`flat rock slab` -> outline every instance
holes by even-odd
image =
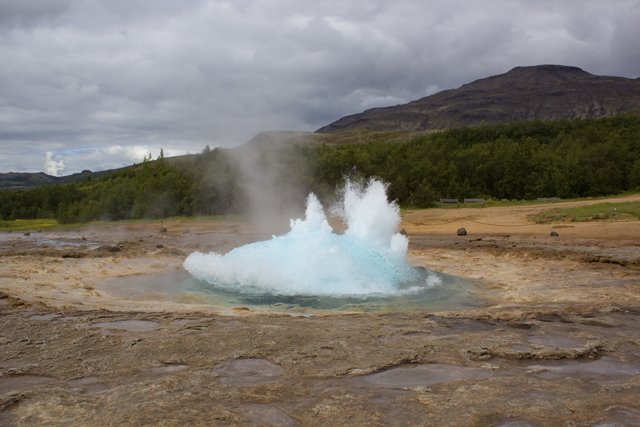
[[[16,376],[6,376],[0,378],[0,394],[3,394],[30,388],[32,387],[51,384],[59,381],[55,378],[45,376],[29,375],[18,375]]]
[[[535,377],[546,379],[557,379],[569,377],[577,379],[583,379],[594,382],[598,384],[620,384],[637,375],[640,375],[640,359],[630,362],[624,362],[614,357],[606,356],[598,360],[586,362],[582,361],[563,361],[555,363],[530,365],[527,370]]]
[[[475,379],[486,378],[493,376],[493,372],[489,370],[444,364],[425,364],[421,365],[413,364],[406,364],[401,366],[395,367],[381,372],[359,377],[353,380],[357,384],[368,386],[391,388],[407,388],[427,386],[451,381],[459,379]]]
[[[253,358],[255,359],[235,359],[215,366],[214,371],[224,375],[219,380],[229,385],[242,386],[251,386],[272,383],[282,379],[281,375],[284,369],[280,366],[265,359]]]
[[[245,412],[244,415],[253,421],[253,425],[287,427],[296,427],[301,425],[301,423],[278,408],[267,404],[250,404],[252,405],[247,405],[242,408]]]
[[[562,349],[579,348],[583,347],[585,343],[581,341],[569,338],[562,337],[548,336],[534,336],[526,338],[529,343],[547,346]]]
[[[90,326],[106,329],[123,330],[136,332],[140,332],[151,331],[157,329],[160,325],[159,323],[151,321],[139,320],[125,320],[121,321],[105,322],[95,323]]]

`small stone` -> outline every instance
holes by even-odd
[[[161,227],[159,230],[160,233],[166,233],[167,231],[168,230],[164,227]]]
[[[407,235],[406,231],[404,228],[400,230],[399,233],[402,235]]]
[[[163,244],[159,244],[156,246],[159,250],[160,249],[164,248],[164,245]]]
[[[24,236],[30,236],[30,232],[26,232],[25,231]]]
[[[468,235],[467,234],[467,232],[465,228],[459,228],[457,231],[457,235],[462,236]]]
[[[559,236],[559,234],[557,232],[553,231],[550,233],[550,236]]]

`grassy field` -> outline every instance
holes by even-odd
[[[580,222],[591,221],[614,220],[625,220],[640,219],[640,202],[625,202],[623,203],[603,203],[567,209],[561,209],[544,212],[531,218],[535,222],[541,224],[555,222]]]
[[[58,226],[58,222],[53,219],[39,219],[37,220],[22,220],[4,221],[0,221],[0,230],[28,230],[45,229],[53,227]]]
[[[220,215],[218,216],[184,217],[175,217],[163,219],[142,219],[115,221],[99,221],[87,223],[63,224],[59,224],[56,220],[52,219],[24,220],[0,221],[0,231],[23,231],[46,230],[60,230],[73,229],[82,227],[103,228],[115,227],[121,225],[144,224],[157,223],[159,226],[162,220],[164,223],[176,221],[186,223],[200,221],[245,221],[246,217],[239,215],[224,216]]]

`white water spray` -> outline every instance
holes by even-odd
[[[433,274],[426,278],[406,261],[408,242],[406,237],[395,232],[400,222],[399,208],[395,202],[387,203],[386,186],[378,180],[371,180],[366,186],[348,182],[342,193],[342,202],[333,209],[334,213],[342,217],[348,227],[343,235],[336,235],[327,221],[322,206],[314,194],[308,196],[305,219],[290,220],[291,231],[281,236],[237,248],[226,254],[193,252],[184,262],[184,267],[195,277],[213,285],[241,292],[269,292],[288,295],[341,295],[396,294],[413,290],[419,281],[421,289],[440,280]]]

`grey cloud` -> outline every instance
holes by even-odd
[[[431,1],[328,0],[320,3],[295,0],[189,1],[10,1],[0,1],[0,115],[0,172],[42,170],[47,151],[66,163],[64,173],[124,165],[144,149],[177,153],[200,151],[205,145],[230,147],[240,144],[262,130],[284,129],[312,131],[340,117],[374,107],[403,103],[522,65],[553,63],[579,66],[592,73],[637,77],[640,60],[637,23],[640,18],[638,1]],[[128,152],[112,147],[134,147]]]

